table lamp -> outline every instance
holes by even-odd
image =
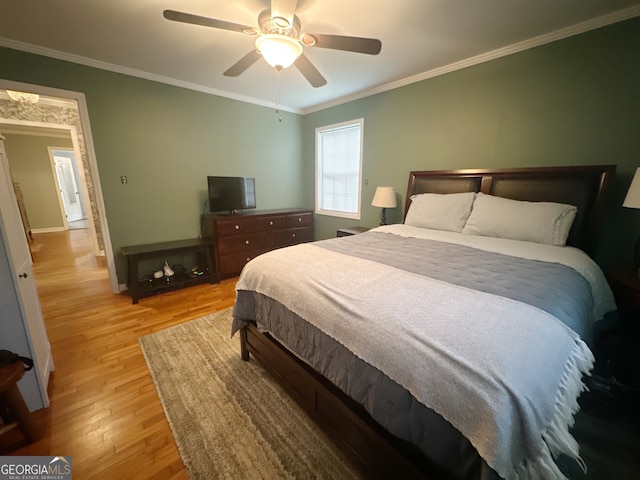
[[[629,208],[640,209],[640,166],[636,171],[622,206]],[[634,251],[634,264],[640,276],[640,236],[636,243]]]
[[[386,208],[394,208],[397,206],[395,192],[395,188],[390,186],[378,186],[374,195],[371,205],[376,207],[380,207],[382,208],[380,225],[386,225]]]

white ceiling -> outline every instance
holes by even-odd
[[[640,15],[640,0],[298,0],[296,12],[305,32],[379,38],[382,42],[382,52],[375,56],[317,48],[305,48],[305,54],[328,81],[326,86],[314,89],[295,68],[291,67],[278,74],[261,59],[236,79],[223,76],[223,72],[253,48],[254,39],[239,33],[168,21],[161,16],[164,9],[171,9],[257,27],[257,13],[270,6],[269,0],[112,0],[108,1],[54,0],[0,0],[0,45],[269,106],[276,104],[284,110],[305,113],[406,84],[622,20]]]

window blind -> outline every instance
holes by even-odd
[[[360,201],[362,130],[362,121],[347,123],[318,129],[316,142],[317,148],[317,211],[328,213],[333,212],[359,217]]]

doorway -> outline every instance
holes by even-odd
[[[85,177],[78,172],[73,162],[76,157],[77,143],[72,139],[78,135],[71,126],[49,124],[45,127],[17,124],[0,119],[0,132],[6,137],[4,142],[8,155],[8,160],[14,184],[20,190],[28,223],[32,234],[44,233],[67,230],[73,221],[85,218],[83,205],[88,202],[83,200],[88,198],[87,183]],[[94,255],[103,256],[98,246],[95,230],[91,228]]]
[[[57,183],[60,201],[66,222],[69,224],[85,219],[85,210],[80,192],[80,181],[76,173],[77,169],[76,164],[76,154],[71,150],[60,150],[49,148],[49,153],[53,166]]]
[[[112,293],[120,293],[115,268],[115,262],[112,250],[97,166],[84,94],[35,85],[31,85],[0,79],[0,128],[16,127],[33,129],[34,136],[48,130],[67,131],[72,139],[74,153],[82,159],[79,178],[86,172],[85,178],[80,178],[81,183],[85,182],[88,198],[84,198],[87,205],[87,218],[96,246],[96,254],[104,255],[106,261]],[[5,89],[33,92],[41,96],[37,105],[22,105],[8,104],[9,99],[5,93]],[[57,105],[71,105],[75,108],[74,121],[55,124],[55,109]],[[34,119],[43,119],[35,122]]]

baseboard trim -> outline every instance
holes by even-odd
[[[47,227],[49,228],[45,228],[31,229],[31,233],[33,234],[46,233],[61,232],[67,230],[63,227]]]

